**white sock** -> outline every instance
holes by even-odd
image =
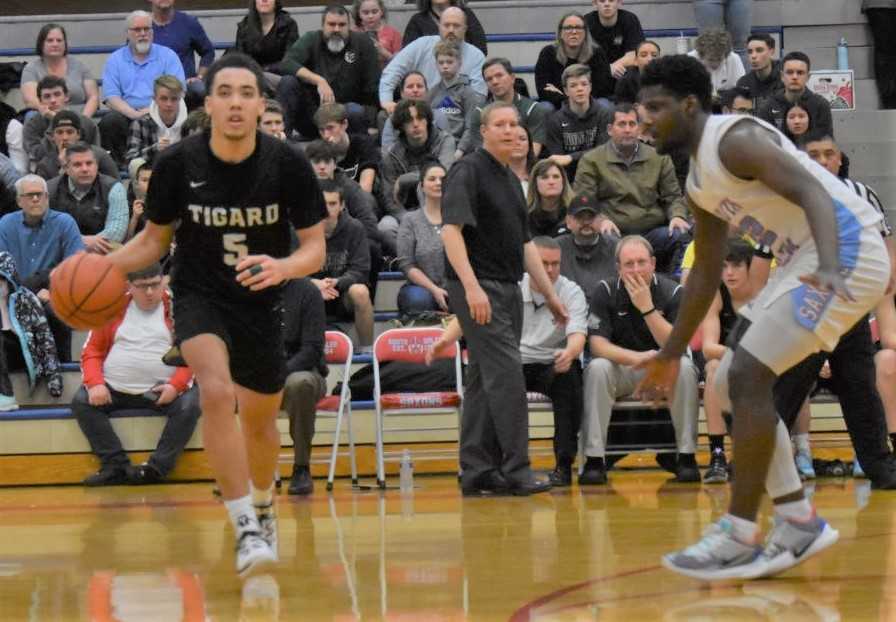
[[[811,519],[814,513],[813,508],[809,500],[804,498],[799,500],[774,505],[774,511],[779,517],[799,522],[805,522]]]
[[[757,536],[759,532],[759,528],[757,523],[733,515],[729,513],[724,515],[723,520],[729,521],[732,526],[732,535],[735,539],[744,544],[755,544],[757,541]]]
[[[252,499],[250,495],[230,500],[225,500],[224,504],[227,509],[238,540],[244,532],[249,531],[259,532],[260,528],[252,503]]]
[[[262,508],[269,509],[273,508],[274,490],[275,484],[272,482],[268,489],[258,489],[250,481],[250,486],[252,502],[256,509]]]
[[[775,499],[802,490],[802,483],[794,463],[790,437],[785,424],[779,419],[777,424],[775,446],[766,479],[766,489],[771,499]]]
[[[801,434],[794,434],[792,437],[794,445],[797,451],[805,453],[811,455],[811,451],[808,433],[803,433]]]

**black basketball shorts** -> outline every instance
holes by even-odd
[[[284,386],[286,375],[286,363],[283,336],[283,308],[281,303],[272,306],[213,300],[211,296],[194,292],[176,292],[174,298],[175,343],[179,344],[193,337],[203,334],[212,334],[221,338],[228,348],[231,377],[236,384],[260,393],[271,394],[279,392]]]

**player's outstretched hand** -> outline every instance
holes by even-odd
[[[249,255],[242,259],[236,266],[237,275],[236,279],[239,283],[253,291],[259,291],[282,283],[289,278],[283,268],[282,262],[267,255]]]
[[[844,277],[839,272],[819,269],[810,274],[805,275],[798,277],[801,282],[821,291],[831,292],[843,299],[854,303],[855,299],[848,288]]]
[[[645,375],[637,386],[634,394],[636,398],[647,402],[651,402],[656,406],[671,403],[673,399],[674,390],[680,367],[680,357],[672,358],[657,352],[646,357],[634,366],[635,369],[647,371]]]

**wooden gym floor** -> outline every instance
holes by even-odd
[[[341,479],[330,496],[318,479],[315,495],[302,499],[279,495],[281,563],[274,574],[241,584],[233,570],[232,536],[222,506],[212,497],[210,484],[176,484],[137,488],[28,487],[0,489],[0,620],[7,621],[327,620],[383,620],[406,622],[566,620],[801,620],[896,620],[896,493],[870,491],[868,480],[820,480],[810,487],[820,513],[841,531],[841,543],[813,560],[773,580],[710,587],[665,571],[657,564],[661,554],[690,543],[727,506],[728,486],[679,485],[668,481],[669,474],[655,470],[612,470],[610,486],[561,490],[528,498],[462,499],[453,476],[416,477],[414,494],[402,496],[398,490],[355,492]]]

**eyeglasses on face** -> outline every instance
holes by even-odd
[[[39,192],[31,192],[23,193],[19,194],[19,197],[28,199],[29,200],[39,200],[47,196],[46,192],[41,191]]]
[[[130,283],[131,287],[147,292],[158,289],[162,288],[162,281],[160,280],[158,281],[147,282],[139,283]]]

